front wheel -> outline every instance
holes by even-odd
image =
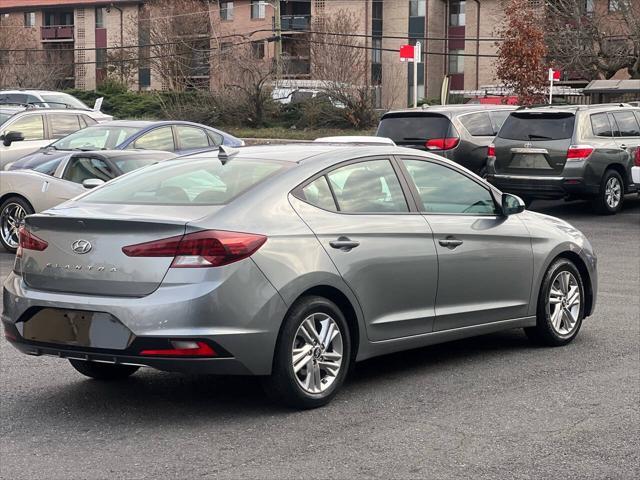
[[[535,327],[524,328],[527,336],[536,343],[551,346],[559,346],[568,344],[575,338],[581,326],[585,310],[585,297],[583,280],[579,271],[571,260],[561,258],[552,263],[544,277],[540,290],[537,308],[537,323]]]
[[[30,204],[22,198],[17,196],[12,196],[5,200],[0,206],[0,242],[5,249],[11,253],[15,253],[17,249],[19,240],[18,235],[18,230],[22,221],[26,216],[35,213]]]
[[[74,368],[80,373],[88,377],[98,380],[122,380],[133,374],[140,368],[136,366],[124,365],[119,365],[86,361],[82,360],[70,359],[69,361]]]
[[[351,353],[351,346],[348,326],[343,314],[334,303],[323,297],[309,296],[301,299],[293,307],[285,319],[275,350],[272,375],[263,379],[263,385],[267,394],[275,401],[291,407],[306,409],[319,407],[328,403],[335,395],[344,381],[350,365]]]

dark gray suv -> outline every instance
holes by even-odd
[[[533,199],[576,198],[590,199],[598,213],[615,214],[621,209],[625,194],[640,191],[640,185],[633,182],[632,167],[640,165],[640,108],[617,104],[602,104],[587,106],[549,106],[518,109],[509,116],[489,149],[487,179],[502,190],[520,195],[529,204]]]
[[[409,109],[389,112],[383,115],[377,130],[377,136],[391,138],[397,145],[434,152],[459,164],[480,175],[484,175],[486,171],[487,149],[508,115],[518,107],[495,105],[447,105],[415,109]]]

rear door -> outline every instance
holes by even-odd
[[[495,133],[489,112],[481,111],[459,115],[458,120],[467,131],[469,136],[463,135],[459,145],[456,150],[455,157],[456,162],[479,174],[483,173],[487,158],[487,147],[493,140]]]
[[[533,276],[533,255],[529,233],[517,214],[504,218],[498,214],[492,195],[488,187],[456,169],[436,161],[406,156],[400,159],[419,203],[419,207],[432,229],[438,258],[438,284],[434,330],[439,331],[516,318],[527,316]]]
[[[564,168],[569,147],[571,146],[575,123],[575,115],[571,112],[558,112],[527,110],[513,112],[507,118],[494,142],[496,149],[495,171],[499,174],[548,176],[561,174]]]
[[[410,210],[399,179],[390,159],[382,157],[355,161],[339,166],[312,179],[295,192],[294,207],[316,235],[347,284],[355,294],[363,310],[369,338],[375,341],[409,336],[432,331],[433,325],[438,265],[432,235],[428,225],[419,213]]]

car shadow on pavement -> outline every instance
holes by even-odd
[[[560,201],[556,200],[552,201],[536,200],[531,206],[530,210],[541,213],[562,218],[566,216],[575,217],[597,217],[605,219],[608,218],[614,218],[617,216],[601,216],[595,213],[590,202],[582,200],[564,201]],[[623,204],[622,211],[618,214],[640,213],[640,197],[636,194],[631,194],[626,196]]]

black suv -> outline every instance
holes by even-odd
[[[528,203],[537,198],[583,198],[592,200],[594,207],[599,213],[614,214],[621,209],[625,194],[640,191],[640,185],[634,183],[631,172],[634,166],[640,166],[640,109],[621,104],[603,104],[579,106],[548,106],[517,109],[507,118],[489,150],[487,166],[487,180],[502,190],[520,195]]]
[[[429,151],[439,154],[463,166],[480,175],[484,175],[486,170],[487,148],[508,116],[517,107],[496,105],[448,105],[388,112],[382,116],[376,136],[391,138],[397,145]]]

